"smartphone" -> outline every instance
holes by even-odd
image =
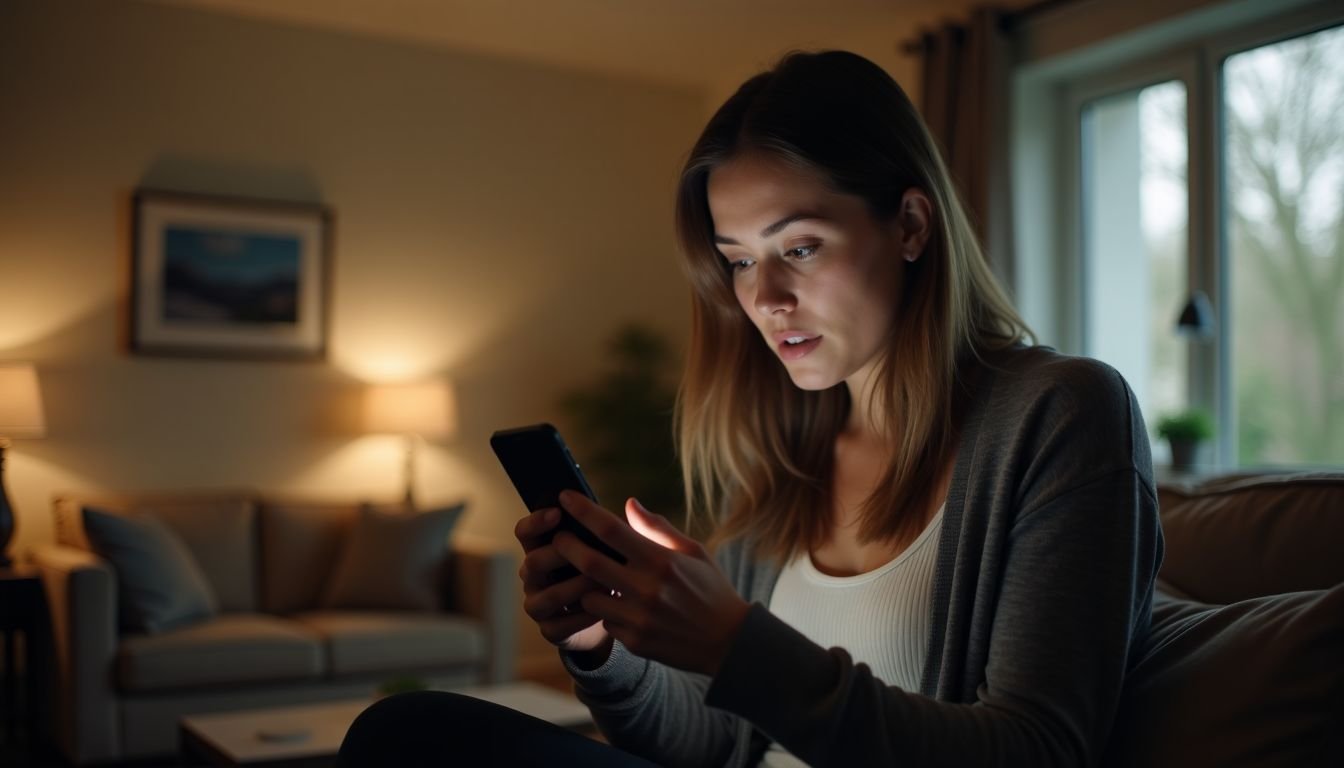
[[[491,446],[529,512],[552,507],[561,509],[562,518],[555,531],[563,530],[573,533],[588,545],[620,563],[625,563],[626,559],[571,516],[559,504],[559,494],[566,489],[582,493],[596,503],[597,498],[557,429],[549,423],[498,431],[490,437]],[[563,581],[579,573],[571,566],[566,566],[552,573],[553,582]]]

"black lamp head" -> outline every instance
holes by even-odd
[[[1191,339],[1205,339],[1211,337],[1214,332],[1214,316],[1212,307],[1207,295],[1200,291],[1194,291],[1184,306],[1177,320],[1175,329],[1178,335]]]

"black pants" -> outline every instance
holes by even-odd
[[[647,768],[653,764],[550,723],[492,703],[448,692],[421,691],[391,696],[378,701],[358,716],[344,739],[337,760],[338,768],[445,766],[493,766],[526,768],[530,766],[580,766],[596,768]]]

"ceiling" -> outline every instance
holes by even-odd
[[[900,44],[925,26],[961,14],[975,0],[153,0],[162,3],[453,49],[699,90],[722,91],[771,63],[780,53],[795,48],[844,47],[872,58],[899,78],[916,64],[899,50]]]

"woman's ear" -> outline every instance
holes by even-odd
[[[902,257],[908,262],[914,262],[920,257],[931,234],[933,217],[932,202],[924,191],[913,186],[904,192],[896,219],[900,240],[899,245]]]

